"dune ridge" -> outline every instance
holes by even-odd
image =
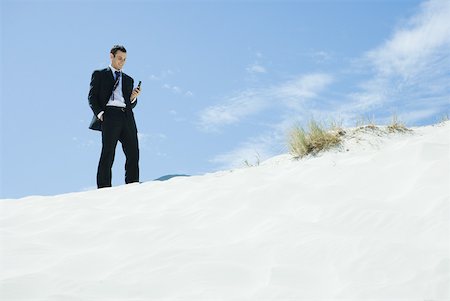
[[[297,160],[286,154],[269,159],[258,166],[188,177],[178,177],[162,182],[157,181],[47,197],[33,196],[16,200],[0,200],[0,300],[52,300],[56,301],[119,300],[342,300],[450,300],[450,121],[438,125],[414,128],[412,133],[379,135],[365,131],[346,138],[340,149]]]

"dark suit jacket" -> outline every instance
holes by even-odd
[[[100,112],[105,110],[107,104],[112,94],[115,81],[111,70],[109,67],[104,69],[94,71],[91,78],[90,88],[88,98],[90,106],[94,114],[93,118],[90,124],[89,128],[93,130],[97,130],[101,131],[101,122],[97,117]],[[137,100],[132,104],[130,99],[134,85],[134,79],[122,72],[122,91],[126,106],[127,113],[134,123],[134,117],[132,109],[136,106]]]

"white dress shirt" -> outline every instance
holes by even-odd
[[[124,108],[126,107],[125,100],[123,96],[122,87],[122,74],[121,70],[116,69],[110,65],[110,68],[114,78],[116,81],[116,77],[115,72],[120,72],[120,79],[118,84],[116,88],[113,92],[107,104],[107,106],[112,106]]]
[[[120,79],[118,85],[114,91],[113,92],[107,104],[107,106],[112,106],[124,108],[126,107],[125,101],[123,96],[122,87],[122,71],[116,69],[110,65],[109,66],[113,75],[113,77],[116,81],[116,77],[115,73],[116,71],[120,72]],[[105,111],[101,111],[97,116],[100,120],[103,115]],[[136,98],[135,98],[130,102],[133,103],[136,101]]]

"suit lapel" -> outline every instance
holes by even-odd
[[[111,92],[110,93],[111,95],[114,85],[114,77],[112,73],[112,71],[110,67],[107,67],[106,70],[105,79],[106,79],[108,84],[107,86]]]
[[[113,73],[110,67],[108,67],[106,68],[107,72],[107,76],[108,80],[110,80],[114,85],[114,78]]]
[[[122,88],[123,98],[124,96],[126,106],[129,107],[131,106],[130,97],[131,95],[128,89],[130,83],[128,78],[122,71]]]
[[[125,99],[126,97],[126,93],[127,81],[125,75],[124,77],[124,73],[122,73],[122,92]]]

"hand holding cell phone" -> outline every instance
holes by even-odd
[[[141,91],[141,81],[139,81],[138,85],[133,91],[130,98],[133,101],[138,97]]]

